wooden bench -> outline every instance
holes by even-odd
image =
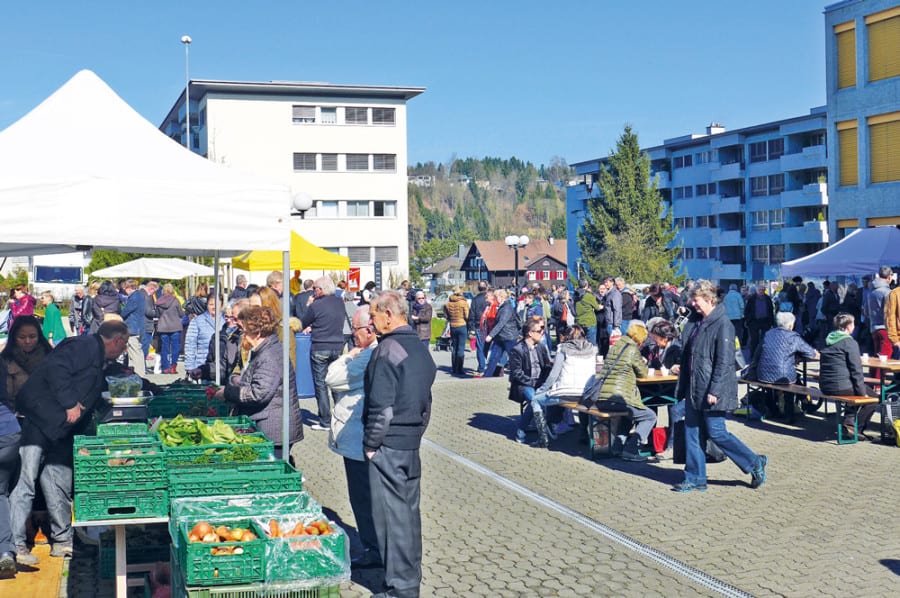
[[[853,396],[829,395],[816,388],[797,384],[777,384],[741,379],[740,382],[747,384],[749,390],[755,388],[769,390],[775,392],[783,392],[806,396],[808,401],[814,399],[833,402],[835,406],[835,414],[838,444],[852,444],[857,442],[858,430],[858,422],[854,416],[853,439],[845,438],[841,417],[845,408],[881,402],[878,398],[866,396]],[[750,406],[748,402],[747,419],[750,415]],[[824,413],[827,415],[827,405]]]
[[[580,415],[586,415],[589,419],[588,434],[589,432],[589,445],[592,459],[598,456],[602,453],[595,447],[594,436],[594,426],[603,423],[606,427],[608,440],[605,456],[612,456],[612,450],[614,437],[613,430],[613,422],[618,418],[630,416],[630,412],[626,410],[620,411],[602,411],[596,408],[588,408],[574,400],[563,400],[556,404],[563,408],[572,410],[576,412]]]

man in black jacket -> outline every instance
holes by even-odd
[[[477,369],[476,373],[483,374],[485,369],[486,361],[484,350],[485,341],[484,334],[481,330],[480,324],[482,316],[487,306],[487,301],[486,294],[488,287],[487,281],[480,281],[478,285],[478,293],[472,300],[467,324],[470,332],[474,332],[476,343]]]
[[[31,512],[36,482],[39,476],[50,516],[52,557],[63,557],[72,555],[73,437],[83,431],[97,402],[103,385],[103,373],[107,364],[125,351],[129,340],[129,327],[120,321],[103,322],[96,334],[66,338],[36,368],[17,395],[17,406],[24,417],[20,449],[21,467],[19,481],[10,497],[12,530],[19,563],[33,565],[39,561],[26,546],[25,522]]]
[[[381,337],[366,369],[364,386],[365,396],[363,445],[369,465],[372,513],[380,553],[384,560],[384,589],[377,597],[418,598],[421,576],[422,541],[421,537],[420,494],[421,464],[419,454],[421,439],[429,422],[431,407],[431,389],[436,373],[434,362],[413,328],[407,324],[406,301],[397,291],[388,291],[377,294],[370,304],[370,313],[373,325]]]

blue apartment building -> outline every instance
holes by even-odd
[[[829,225],[832,240],[838,240],[859,227],[900,224],[900,3],[896,0],[847,0],[825,7],[828,161],[831,203]]]
[[[682,272],[693,278],[708,278],[721,284],[779,279],[780,263],[808,255],[862,227],[900,224],[900,2],[896,0],[847,0],[825,7],[826,107],[814,108],[807,115],[730,131],[713,124],[701,135],[686,135],[646,149],[667,210],[671,211],[682,251]],[[604,158],[573,164],[583,182],[567,189],[568,263],[582,273],[577,235],[583,224],[588,201],[601,201],[595,184]]]
[[[808,115],[728,131],[718,123],[710,125],[704,134],[693,134],[667,140],[661,145],[645,149],[666,210],[671,210],[678,242],[682,247],[682,272],[692,278],[707,278],[722,285],[778,279],[781,262],[805,256],[822,248],[828,243],[828,205],[826,123],[825,107],[812,109]],[[567,188],[568,263],[580,269],[581,257],[577,241],[590,201],[601,201],[596,184],[605,157],[572,165],[583,182]]]

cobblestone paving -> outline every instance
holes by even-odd
[[[506,399],[507,383],[505,379],[455,379],[441,372],[434,388],[434,411],[426,438],[530,489],[722,581],[756,596],[888,596],[900,572],[900,537],[895,520],[900,481],[894,472],[898,448],[872,443],[836,446],[833,424],[819,413],[802,418],[795,427],[769,422],[729,422],[729,428],[752,448],[770,456],[769,481],[759,491],[748,488],[749,478],[729,462],[709,466],[709,492],[681,495],[670,491],[670,485],[681,480],[683,468],[666,461],[637,465],[610,458],[592,462],[572,434],[566,434],[548,452],[512,442],[519,407]],[[423,531],[425,545],[423,595],[459,591],[459,595],[709,595],[710,591],[514,492],[425,447],[423,451]],[[339,458],[328,453],[324,436],[310,431],[304,444],[304,468],[310,493],[353,525]],[[450,359],[447,353],[435,353],[439,366]],[[365,595],[365,590],[354,584],[348,595]],[[305,409],[315,409],[311,401],[304,401]],[[354,581],[369,582],[356,574]]]

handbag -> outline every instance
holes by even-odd
[[[611,406],[608,404],[622,405],[622,407],[614,407],[606,410],[621,410],[626,405],[624,402],[604,400],[605,401],[598,401],[599,394],[604,383],[625,351],[623,348],[609,366],[602,378],[595,378],[584,392],[578,404],[588,409],[595,407],[605,410],[601,406],[602,403],[606,407]]]

